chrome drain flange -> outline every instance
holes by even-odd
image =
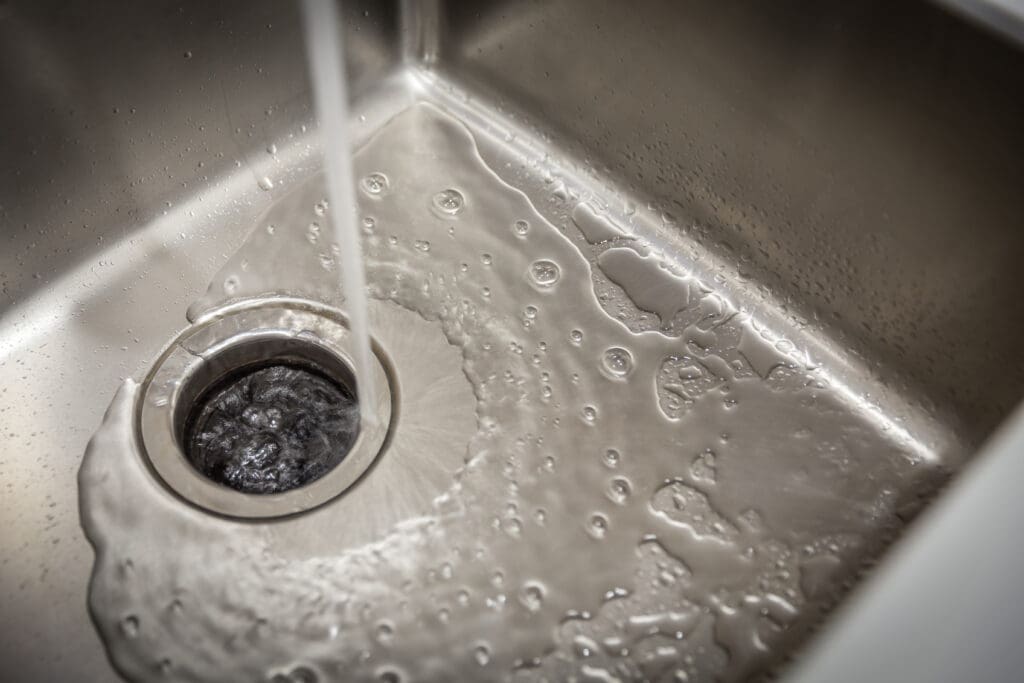
[[[190,458],[196,418],[209,398],[232,382],[254,376],[264,369],[286,368],[320,378],[337,388],[341,395],[354,396],[359,390],[353,367],[352,338],[342,315],[316,305],[293,301],[262,300],[245,305],[235,305],[186,329],[159,359],[143,384],[136,416],[141,445],[154,471],[172,491],[200,508],[223,515],[244,518],[270,518],[296,514],[319,506],[348,490],[369,469],[385,445],[392,417],[392,395],[384,352],[375,343],[372,370],[376,397],[374,406],[358,405],[358,427],[348,449],[341,448],[299,486],[273,493],[247,491],[245,486],[216,481]]]

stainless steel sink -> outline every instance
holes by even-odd
[[[535,352],[576,345],[604,362],[604,379],[581,380],[598,401],[576,406],[572,387],[530,426],[566,448],[556,455],[571,473],[578,459],[600,459],[602,496],[649,493],[634,516],[597,512],[558,549],[530,540],[534,522],[496,511],[499,532],[517,522],[523,550],[488,590],[516,604],[505,621],[437,623],[409,617],[423,633],[406,642],[399,622],[389,650],[366,649],[338,669],[249,658],[268,677],[391,675],[423,654],[422,677],[443,680],[469,661],[471,678],[740,679],[770,673],[794,658],[831,610],[1009,414],[1024,390],[1022,290],[1016,270],[1023,256],[1021,161],[1024,156],[1024,50],[938,6],[924,3],[587,2],[470,2],[342,3],[359,172],[392,164],[393,205],[380,205],[378,224],[394,221],[398,249],[426,251],[400,188],[428,189],[439,174],[471,178],[461,232],[434,240],[433,259],[472,255],[471,275],[494,260],[533,268],[537,242],[519,247],[512,218],[529,216],[531,237],[562,257],[557,312],[593,321],[591,339],[636,339],[631,357],[588,348],[570,329]],[[271,2],[10,2],[0,5],[0,131],[0,417],[2,678],[16,680],[115,680],[117,675],[215,680],[225,653],[204,642],[192,667],[187,636],[167,660],[144,644],[106,650],[120,628],[90,588],[119,601],[115,564],[96,563],[81,520],[96,511],[78,493],[82,453],[118,394],[107,423],[124,420],[125,463],[136,461],[126,397],[193,320],[231,300],[267,292],[225,285],[232,268],[278,273],[259,241],[268,213],[316,194],[321,161],[297,7]],[[458,364],[471,357],[441,316],[395,312],[383,287],[376,318],[406,404],[391,442],[397,454],[458,453],[442,470],[389,468],[387,451],[354,494],[365,502],[358,527],[321,544],[303,520],[330,520],[330,505],[295,521],[241,525],[294,563],[385,539],[391,527],[433,513],[433,497],[509,478],[510,462],[546,462],[543,447],[492,455],[495,429],[479,406],[504,389]],[[139,568],[165,557],[177,578],[196,569],[175,566],[188,550],[163,546],[153,512],[123,509],[119,520],[137,520],[137,533],[92,531],[89,539],[109,557],[130,554]],[[472,302],[496,320],[545,327],[544,273]],[[549,495],[551,524],[575,513],[565,475],[546,488],[528,472],[509,496]],[[276,281],[276,292],[337,307],[313,258],[304,278]],[[548,580],[545,609],[534,609],[539,588],[498,585],[531,573],[530,556],[569,556]],[[596,421],[635,443],[628,480],[597,444]],[[610,552],[619,521],[636,520],[635,559]],[[506,383],[548,400],[545,382],[512,364]],[[623,397],[638,387],[650,394],[664,437]],[[410,573],[445,573],[438,555],[409,553]],[[480,519],[479,546],[489,550],[490,508],[462,511]],[[556,623],[516,621],[516,614],[557,608]],[[171,496],[162,504],[193,521],[204,514]],[[374,263],[387,270],[387,235],[380,227]],[[472,640],[473,632],[510,635],[508,647]],[[409,427],[449,415],[444,430],[415,432]],[[103,501],[135,501],[144,487],[133,486]],[[731,564],[778,563],[770,576]],[[528,370],[533,349],[520,346],[512,359]],[[359,492],[390,476],[379,496]],[[521,414],[501,404],[506,427]]]

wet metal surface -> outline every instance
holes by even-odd
[[[0,564],[1,662],[6,678],[114,680],[96,625],[124,672],[142,680],[166,672],[216,680],[237,665],[251,678],[422,673],[426,679],[466,670],[480,678],[585,675],[672,676],[681,661],[690,678],[738,677],[792,654],[826,609],[1020,397],[1019,193],[1021,56],[927,5],[801,8],[651,3],[627,12],[619,2],[455,5],[399,21],[397,6],[345,3],[355,136],[364,149],[359,177],[384,174],[388,192],[359,194],[378,244],[371,326],[397,380],[398,425],[385,453],[351,491],[295,520],[241,525],[193,508],[161,484],[130,444],[138,386],[183,328],[226,300],[287,295],[340,308],[340,296],[318,276],[331,268],[331,250],[309,236],[321,190],[298,16],[277,3],[120,4],[9,3],[2,11],[0,69],[13,107],[3,109],[5,174],[0,185],[0,404],[3,546]],[[214,602],[197,574],[145,545],[170,534],[184,540],[185,557],[228,572],[244,557],[278,583],[250,574]],[[80,456],[111,405],[94,445],[78,499]],[[136,533],[123,517],[132,496],[144,505]],[[81,532],[79,506],[90,513],[98,557]],[[268,218],[291,202],[303,209],[302,222]],[[84,605],[94,559],[99,562],[92,599],[95,627]],[[910,40],[874,41],[879,23]],[[275,272],[303,275],[251,289]],[[211,640],[192,640],[205,613]],[[384,570],[368,548],[383,543]],[[274,583],[282,592],[253,602]]]

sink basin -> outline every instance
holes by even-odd
[[[267,226],[321,196],[320,151],[297,6],[275,2],[9,2],[0,6],[0,76],[8,105],[0,109],[0,653],[4,677],[28,680],[738,680],[771,673],[796,657],[830,613],[1011,412],[1024,390],[1021,260],[1024,51],[935,4],[654,2],[342,2],[357,177],[380,171],[390,179],[386,198],[361,194],[378,336],[399,414],[386,449],[351,493],[286,521],[244,522],[209,514],[176,497],[148,463],[135,437],[135,386],[222,307],[286,299],[345,310],[302,233],[273,248]],[[329,632],[356,644],[333,664],[331,646],[247,609],[244,598],[223,598],[239,560],[230,554],[198,569],[191,561],[215,541],[265,547],[283,567],[330,562],[381,542],[377,552],[418,582],[384,576],[378,603]],[[177,631],[149,631],[146,609],[131,601],[186,587],[186,614],[197,621]],[[235,634],[267,627],[278,646],[233,650],[226,631],[187,600],[240,618]],[[390,539],[416,521],[454,530],[430,538],[431,547],[388,550]],[[479,328],[454,328],[456,302],[424,293],[459,286]],[[326,538],[307,531],[360,502],[352,527]],[[494,334],[502,361],[490,361],[464,336]],[[126,566],[149,584],[131,588]],[[438,603],[416,612],[420,593]]]

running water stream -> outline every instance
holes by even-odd
[[[343,57],[343,46],[336,4],[333,0],[304,0],[302,7],[307,39],[307,48],[317,117],[323,139],[326,187],[330,207],[324,215],[331,222],[337,245],[342,285],[356,356],[357,393],[360,404],[365,407],[361,419],[373,422],[377,417],[370,407],[376,404],[371,368],[371,348],[368,324],[366,285],[362,251],[357,227],[352,152],[348,128],[347,83]]]

